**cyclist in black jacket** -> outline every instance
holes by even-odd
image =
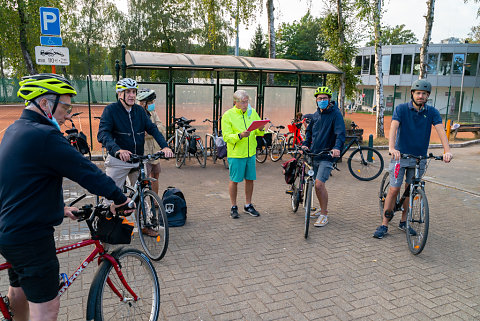
[[[57,296],[59,284],[59,263],[56,256],[54,236],[54,226],[61,224],[64,216],[76,219],[72,212],[76,208],[64,207],[62,187],[62,181],[64,177],[76,182],[92,193],[105,196],[115,201],[111,206],[112,211],[129,201],[113,181],[68,143],[60,131],[60,126],[69,118],[72,110],[71,99],[77,92],[65,78],[52,74],[39,74],[22,78],[17,96],[25,99],[27,105],[20,118],[7,128],[0,146],[0,252],[12,266],[9,270],[10,286],[8,296],[11,308],[16,320],[57,320],[60,302]]]

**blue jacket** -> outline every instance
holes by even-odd
[[[20,118],[7,128],[0,146],[0,244],[21,244],[48,236],[54,233],[54,226],[61,224],[64,216],[64,206],[62,184],[64,177],[76,182],[93,194],[102,195],[118,204],[123,203],[126,199],[121,190],[115,184],[113,180],[104,174],[101,170],[72,147],[60,132],[43,116],[34,111],[25,109]]]
[[[162,149],[168,146],[164,137],[159,131],[156,125],[150,119],[143,108],[141,106],[134,104],[128,113],[119,100],[105,107],[101,117],[97,139],[108,151],[110,155],[114,156],[117,151],[121,149],[128,150],[134,154],[143,155],[144,151],[145,136],[145,132],[153,136]]]
[[[345,126],[342,114],[333,101],[332,101],[327,109],[322,112],[318,110],[314,113],[312,119],[309,124],[306,131],[306,137],[302,145],[309,147],[312,153],[318,153],[322,151],[334,149],[342,150],[345,140],[346,133],[345,130]],[[334,159],[329,155],[323,155],[317,159],[332,160]]]

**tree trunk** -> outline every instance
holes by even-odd
[[[19,36],[20,46],[25,63],[26,68],[28,73],[32,75],[38,73],[32,60],[30,52],[28,50],[28,45],[27,34],[26,29],[27,23],[25,15],[25,4],[24,0],[17,0],[18,8],[18,12],[20,20],[19,32]]]
[[[374,11],[374,19],[375,41],[375,51],[376,49],[375,58],[376,82],[376,116],[377,120],[376,125],[376,131],[377,137],[384,137],[384,110],[383,87],[382,57],[381,29],[381,0],[375,0],[377,11]]]
[[[268,0],[266,1],[267,11],[268,20],[269,48],[269,58],[275,59],[276,57],[276,42],[275,38],[274,17],[274,9],[275,11],[273,0]],[[268,74],[267,77],[267,85],[273,85],[274,81],[274,74]]]
[[[87,66],[88,76],[89,76],[87,80],[89,82],[87,86],[90,86],[90,93],[92,100],[92,102],[96,103],[97,101],[96,100],[94,91],[92,85],[92,73],[91,52],[91,47],[92,29],[94,10],[96,10],[97,5],[98,1],[92,0],[90,9],[89,14],[88,31],[86,35],[87,38],[85,43],[87,51]]]
[[[337,13],[338,21],[339,47],[344,51],[344,45],[345,39],[343,26],[342,7],[342,0],[337,0]],[[341,83],[339,90],[338,101],[338,106],[341,111],[343,116],[345,116],[345,108],[344,110],[345,102],[345,73],[342,73],[340,81]],[[341,69],[344,70],[345,64],[345,53],[341,51]]]
[[[420,73],[419,78],[422,79],[427,78],[427,58],[429,42],[430,42],[433,23],[434,17],[434,8],[435,0],[427,0],[427,13],[425,17],[426,20],[425,31],[422,44],[420,51]]]

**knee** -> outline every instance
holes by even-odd
[[[316,190],[322,191],[326,189],[325,184],[325,183],[319,180],[315,180],[315,186]]]

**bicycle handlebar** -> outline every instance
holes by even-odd
[[[165,157],[165,156],[164,152],[160,151],[154,154],[141,155],[133,154],[130,155],[130,159],[128,162],[134,163],[132,162],[137,162],[145,160],[149,160],[166,159],[168,160],[170,158]]]
[[[429,155],[427,156],[418,156],[410,154],[403,154],[402,152],[401,157],[405,159],[412,158],[419,160],[432,158],[436,160],[443,160],[443,155],[441,156],[436,156],[432,154],[434,153],[429,153]]]

